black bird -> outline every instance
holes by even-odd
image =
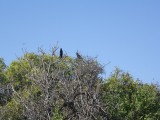
[[[77,51],[76,54],[78,59],[82,59],[82,57]]]
[[[58,57],[62,58],[63,56],[63,51],[61,47],[60,50],[60,56]]]

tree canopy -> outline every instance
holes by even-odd
[[[0,59],[0,119],[3,120],[72,120],[156,120],[160,119],[160,90],[158,84],[145,84],[138,80],[134,80],[132,76],[128,73],[121,70],[117,68],[108,78],[103,78],[102,75],[104,72],[103,66],[94,58],[90,57],[79,56],[82,58],[75,58],[68,56],[64,55],[62,56],[62,48],[61,50],[60,55],[55,53],[57,51],[54,51],[54,55],[45,52],[41,50],[39,53],[26,53],[21,57],[14,61],[8,66],[5,65],[3,58]]]

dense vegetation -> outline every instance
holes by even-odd
[[[82,56],[78,54],[77,58],[70,57],[66,55],[60,56],[56,52],[56,48],[51,55],[41,50],[38,54],[34,53],[26,53],[20,58],[14,61],[8,66],[6,66],[2,57],[0,60],[0,120],[160,120],[160,90],[158,85],[154,84],[145,84],[138,80],[134,80],[130,74],[117,69],[113,72],[109,78],[103,78],[101,77],[104,71],[102,65],[98,63],[96,59]]]

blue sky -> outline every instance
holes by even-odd
[[[116,66],[123,70],[131,73],[134,78],[138,78],[144,82],[150,83],[155,82],[160,80],[160,9],[160,0],[87,0],[22,0],[1,0],[0,3],[0,57],[3,57],[8,65],[15,59],[23,54],[23,49],[32,52],[37,51],[38,46],[49,51],[58,41],[58,45],[71,56],[75,57],[75,53],[77,50],[84,55],[93,56],[91,57],[98,56],[98,61],[104,65],[110,61],[111,63],[105,66],[106,73],[106,77],[113,71]]]

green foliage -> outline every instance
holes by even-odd
[[[63,120],[63,116],[62,115],[59,111],[59,108],[57,107],[55,107],[53,111],[53,115],[52,120]]]
[[[4,62],[4,59],[2,58],[0,58],[0,85],[1,87],[3,83],[4,84],[6,80],[6,78],[4,72],[6,68],[6,66]]]
[[[158,112],[160,108],[160,104],[158,101],[159,97],[157,95],[158,92],[157,87],[158,86],[154,85],[143,84],[139,81],[134,81],[132,77],[131,77],[129,73],[125,73],[122,71],[118,69],[117,68],[113,74],[112,74],[110,78],[107,79],[105,84],[101,87],[102,97],[103,102],[105,102],[106,106],[106,111],[108,111],[111,119],[127,120],[130,119],[130,120],[135,119],[141,120],[146,119],[158,119],[160,115]]]
[[[8,100],[10,100],[10,95],[7,93],[9,93],[7,89],[6,91],[6,77],[5,72],[6,66],[3,59],[4,58],[0,58],[0,104],[1,106],[5,105]]]
[[[22,116],[21,117],[22,113],[22,108],[20,104],[21,103],[17,103],[13,98],[13,100],[7,103],[1,110],[0,117],[1,115],[1,120],[11,120],[9,119],[14,120],[20,120],[20,119]]]
[[[6,66],[4,62],[4,59],[2,58],[0,58],[0,72],[5,71],[3,70],[7,67]]]

